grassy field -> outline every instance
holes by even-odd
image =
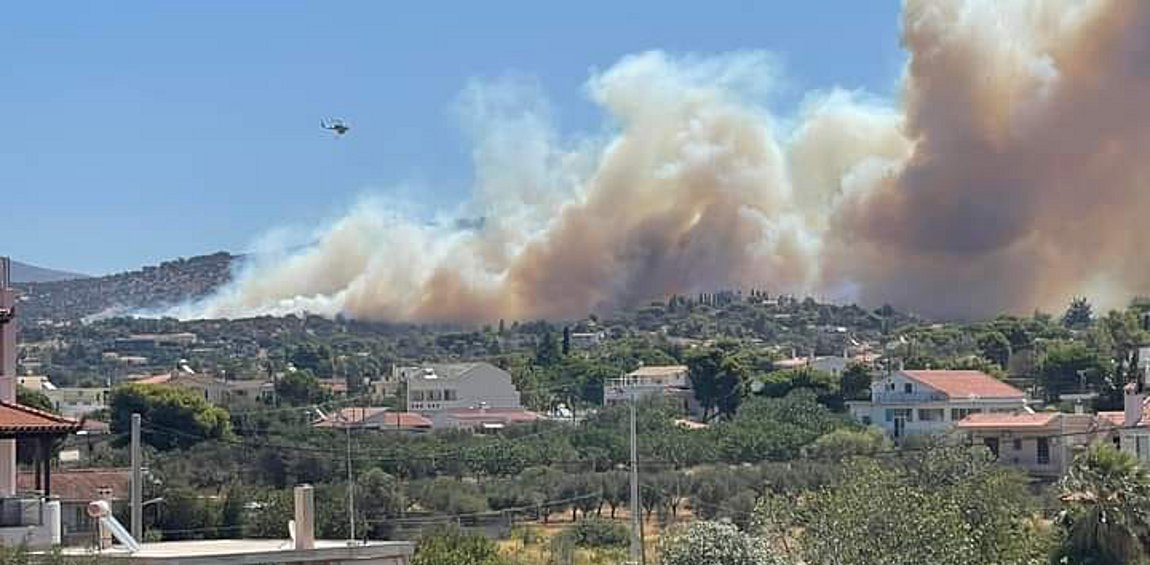
[[[516,527],[510,538],[499,542],[500,551],[516,565],[619,565],[629,560],[629,549],[626,545],[615,548],[578,548],[562,539],[561,533],[572,525],[569,514],[555,514],[546,524],[538,523],[523,524]],[[653,519],[644,524],[644,544],[648,563],[653,563],[660,529]],[[615,521],[630,526],[630,516],[625,512],[619,512]],[[690,520],[690,516],[680,516],[679,521]]]

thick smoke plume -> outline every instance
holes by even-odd
[[[416,222],[392,201],[366,200],[319,235],[317,244],[301,252],[256,259],[232,286],[207,301],[176,312],[187,317],[229,317],[300,312],[400,321],[482,321],[583,315],[679,293],[752,286],[780,292],[815,293],[874,305],[888,303],[932,315],[965,317],[1055,307],[1082,291],[1105,303],[1150,290],[1150,246],[1139,230],[1150,212],[1150,50],[1150,2],[1122,0],[910,0],[903,9],[903,40],[909,56],[899,101],[880,104],[857,92],[835,91],[810,94],[795,117],[775,118],[764,106],[779,72],[766,53],[745,52],[707,58],[677,58],[656,51],[628,57],[588,81],[588,94],[609,115],[609,134],[572,141],[561,139],[549,126],[546,104],[530,85],[517,81],[469,86],[460,109],[475,144],[476,188],[459,215],[481,222]]]

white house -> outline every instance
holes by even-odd
[[[1026,394],[1018,389],[979,371],[958,371],[936,370],[910,371],[895,371],[871,384],[871,400],[847,402],[852,416],[864,424],[878,426],[897,442],[910,435],[943,433],[949,431],[960,421],[972,414],[1028,412]]]
[[[449,410],[478,408],[503,409],[521,409],[520,393],[513,384],[510,373],[488,363],[431,364],[396,369],[406,386],[407,410],[427,415]]]

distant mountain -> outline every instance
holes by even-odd
[[[13,283],[36,283],[55,282],[87,278],[87,275],[45,268],[32,265],[13,260],[11,264],[12,271],[10,277]]]
[[[77,320],[100,314],[128,313],[136,310],[173,305],[207,296],[230,280],[233,262],[239,258],[224,251],[215,254],[167,261],[157,266],[146,266],[140,270],[104,276],[42,282],[19,282],[14,275],[14,285],[22,294],[22,318],[33,321],[58,321]]]

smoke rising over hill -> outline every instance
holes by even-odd
[[[257,259],[217,296],[174,312],[184,317],[232,317],[300,311],[371,319],[469,321],[581,315],[665,296],[735,286],[829,295],[870,304],[889,303],[934,315],[966,316],[1056,307],[1077,291],[1114,302],[1150,289],[1150,247],[1138,229],[1150,210],[1150,115],[1141,108],[1150,97],[1150,3],[1116,0],[907,1],[903,11],[903,39],[910,56],[899,100],[886,105],[848,91],[812,93],[796,116],[773,117],[762,104],[779,71],[764,53],[742,52],[704,58],[650,52],[628,57],[588,80],[587,91],[610,119],[611,136],[563,140],[549,126],[546,104],[529,85],[516,82],[470,85],[463,94],[462,115],[473,138],[477,186],[460,214],[482,222],[430,224],[409,219],[395,201],[365,200],[320,234],[316,245],[302,251]]]

